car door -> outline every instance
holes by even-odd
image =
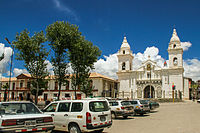
[[[57,123],[55,121],[55,115],[58,103],[52,103],[44,109],[42,110],[44,113],[45,114],[50,114],[52,116],[55,127],[55,130],[58,130],[56,129],[57,127]]]
[[[55,123],[57,123],[57,130],[67,131],[68,130],[69,114],[69,113],[71,102],[60,102],[58,106],[58,108],[55,114]]]

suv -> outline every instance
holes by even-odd
[[[52,117],[50,115],[46,115],[41,112],[33,103],[24,101],[22,102],[15,102],[9,101],[11,102],[0,102],[0,132],[6,133],[25,132],[46,132],[54,129],[55,126],[54,126]]]
[[[130,101],[134,108],[135,113],[134,114],[134,115],[138,114],[142,115],[147,113],[151,111],[150,110],[148,102],[145,100],[132,100]]]
[[[97,99],[91,98],[93,99],[75,100],[70,100],[56,101],[51,103],[44,108],[43,111],[46,114],[51,114],[53,117],[55,126],[55,130],[58,130],[67,131],[70,133],[77,133],[93,131],[101,132],[105,129],[103,128],[111,127],[112,124],[111,113],[108,103],[108,101],[104,99]]]
[[[109,102],[111,109],[112,118],[117,118],[119,116],[123,116],[125,118],[129,117],[127,116],[132,116],[134,114],[134,110],[132,105],[131,105],[130,101],[122,100],[113,100],[109,101]]]

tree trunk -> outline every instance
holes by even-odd
[[[60,100],[60,96],[61,86],[62,85],[60,81],[59,83],[59,88],[57,100]]]
[[[38,97],[39,87],[38,82],[37,80],[37,85],[35,97],[35,103],[37,106],[38,102]]]

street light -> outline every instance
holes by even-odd
[[[8,100],[9,102],[10,95],[9,94],[11,83],[11,78],[12,64],[13,60],[14,48],[10,41],[9,42],[8,38],[5,38],[6,41],[11,45],[12,49],[11,62],[10,67],[10,71],[9,82],[8,95]]]

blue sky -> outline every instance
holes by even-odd
[[[198,67],[199,61],[199,57],[200,16],[199,18],[200,10],[199,6],[200,4],[200,0],[0,0],[0,43],[5,44],[5,47],[9,47],[8,43],[3,38],[8,37],[10,41],[15,40],[15,34],[27,28],[32,34],[41,30],[45,30],[48,25],[53,23],[56,21],[66,21],[79,26],[79,29],[86,38],[88,40],[99,47],[102,52],[100,59],[103,64],[102,58],[104,61],[104,65],[109,64],[107,60],[112,59],[112,55],[116,53],[119,49],[123,40],[124,35],[126,36],[132,51],[136,54],[140,52],[143,54],[147,47],[156,48],[159,50],[159,54],[164,60],[168,60],[168,55],[167,50],[169,41],[172,35],[173,27],[175,27],[181,42],[190,42],[192,45],[188,50],[184,51],[183,57],[188,69],[194,66],[196,70],[194,73],[199,72]],[[14,68],[24,69],[23,65],[21,62],[14,60]],[[199,75],[189,75],[190,71],[188,70],[188,74],[185,75],[196,79],[200,77]],[[113,75],[108,72],[103,74],[113,77]],[[115,69],[110,71],[115,72],[117,68],[115,66]],[[104,56],[108,56],[105,59]]]

